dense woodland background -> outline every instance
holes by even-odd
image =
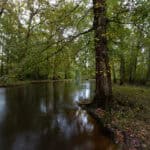
[[[7,83],[20,80],[63,79],[91,79],[95,78],[95,59],[94,44],[93,19],[92,1],[88,0],[55,0],[57,1],[49,0],[1,0],[0,3],[0,81]],[[108,46],[109,50],[109,55],[112,77],[114,83],[125,84],[123,83],[149,84],[150,80],[150,16],[149,12],[150,4],[150,0],[107,0],[107,16],[108,20],[107,31]]]

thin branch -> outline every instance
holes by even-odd
[[[56,42],[52,43],[51,43],[48,45],[46,45],[48,46],[41,51],[43,52],[49,48],[53,45],[55,44],[62,43],[64,40],[65,42],[65,44],[69,42],[71,42],[80,36],[88,33],[92,31],[93,31],[94,28],[93,27],[83,32],[76,34],[78,35],[70,36],[70,37],[66,39],[62,39]],[[61,49],[59,49],[59,50],[53,53],[52,52],[52,56],[56,55],[57,54],[61,51],[63,50]],[[68,41],[68,39],[69,39],[69,40]],[[67,41],[66,42],[66,40],[67,40]]]
[[[69,42],[73,41],[75,39],[80,36],[88,33],[93,31],[95,29],[93,27],[83,32],[79,33],[78,34],[74,36],[70,36],[70,40],[69,40],[62,45],[58,50],[52,53],[49,57],[50,58],[55,56],[64,50],[64,48],[68,43]],[[52,46],[52,44],[52,43],[49,45],[44,49],[41,51],[43,52]],[[64,40],[60,40],[60,41],[53,43],[54,44],[58,44],[58,42],[62,42]],[[43,63],[45,60],[42,61]],[[40,62],[38,63],[41,63],[41,60]],[[30,69],[30,68],[31,67],[27,68]]]

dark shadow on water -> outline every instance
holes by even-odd
[[[77,106],[76,102],[82,99],[89,99],[93,97],[94,87],[94,83],[87,81],[77,85],[72,82],[56,82],[40,84],[36,84],[17,87],[9,88],[1,88],[0,91],[0,150],[55,150],[59,149],[68,150],[99,150],[116,149],[116,147],[108,137],[104,136],[99,126],[93,118],[88,115],[86,111]]]

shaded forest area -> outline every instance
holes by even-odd
[[[95,78],[95,59],[94,44],[93,21],[93,6],[92,1],[88,0],[82,1],[68,1],[62,0],[58,1],[48,0],[19,0],[21,1],[13,0],[4,0],[0,2],[1,9],[0,10],[0,40],[1,44],[0,59],[1,60],[0,67],[0,71],[1,81],[6,82],[12,82],[18,80],[30,80],[53,79],[53,80],[60,79],[73,79],[77,78],[88,79]],[[150,42],[149,38],[150,20],[149,12],[150,4],[149,0],[138,0],[134,1],[128,0],[107,0],[107,32],[103,34],[109,39],[107,43],[113,82],[121,84],[128,83],[149,84],[150,76],[150,51],[149,46]]]

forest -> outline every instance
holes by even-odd
[[[90,0],[82,1],[68,1],[38,0],[19,1],[15,0],[11,1],[7,0],[1,3],[0,20],[0,30],[1,52],[0,58],[1,62],[0,73],[1,77],[1,81],[10,82],[16,80],[33,80],[50,79],[54,80],[59,79],[73,79],[79,77],[86,79],[91,79],[95,78],[94,34],[92,29],[93,25],[93,16],[92,3]],[[109,57],[112,75],[112,79],[114,83],[118,82],[120,84],[127,83],[148,84],[150,76],[150,66],[149,31],[150,27],[149,26],[150,18],[149,13],[150,3],[146,0],[127,1],[119,0],[107,0],[107,29],[106,36],[108,40]]]
[[[50,106],[48,106],[49,93],[47,85],[50,82],[53,86],[54,95],[59,99],[56,95],[55,90],[61,86],[65,91],[65,87],[71,86],[70,83],[82,84],[84,82],[94,86],[93,97],[78,98],[77,106],[87,111],[96,120],[102,122],[103,126],[113,133],[116,145],[109,148],[113,149],[132,150],[144,149],[148,150],[150,146],[148,139],[150,138],[150,128],[149,124],[150,120],[150,32],[150,0],[0,0],[0,87],[6,89],[6,98],[12,94],[13,100],[17,102],[18,95],[16,99],[17,92],[13,95],[9,89],[10,88],[15,91],[18,86],[24,86],[24,90],[30,89],[31,84],[35,85],[34,90],[40,84],[46,84],[46,102],[45,100],[46,113],[49,114]],[[100,147],[96,143],[93,147],[88,150],[110,149],[107,147]],[[87,148],[83,146],[76,149],[78,150]],[[4,148],[1,150],[11,150],[11,148]],[[32,94],[28,91],[33,97],[39,97]],[[67,150],[71,147],[65,145]],[[20,148],[16,146],[17,150],[23,150]],[[20,94],[20,99],[25,96]],[[2,107],[0,102],[0,114]],[[12,100],[6,99],[7,103]],[[0,121],[0,132],[1,130],[1,119]],[[59,149],[58,146],[52,149]],[[2,138],[0,133],[0,143]],[[67,94],[71,93],[68,89]],[[44,149],[49,150],[48,146]],[[45,89],[41,85],[41,89]],[[56,85],[60,82],[61,85]],[[72,148],[71,149],[75,148],[75,144]],[[18,124],[16,122],[16,129]],[[29,87],[26,89],[26,85]],[[13,105],[11,101],[10,105]],[[27,150],[29,149],[24,147]]]

